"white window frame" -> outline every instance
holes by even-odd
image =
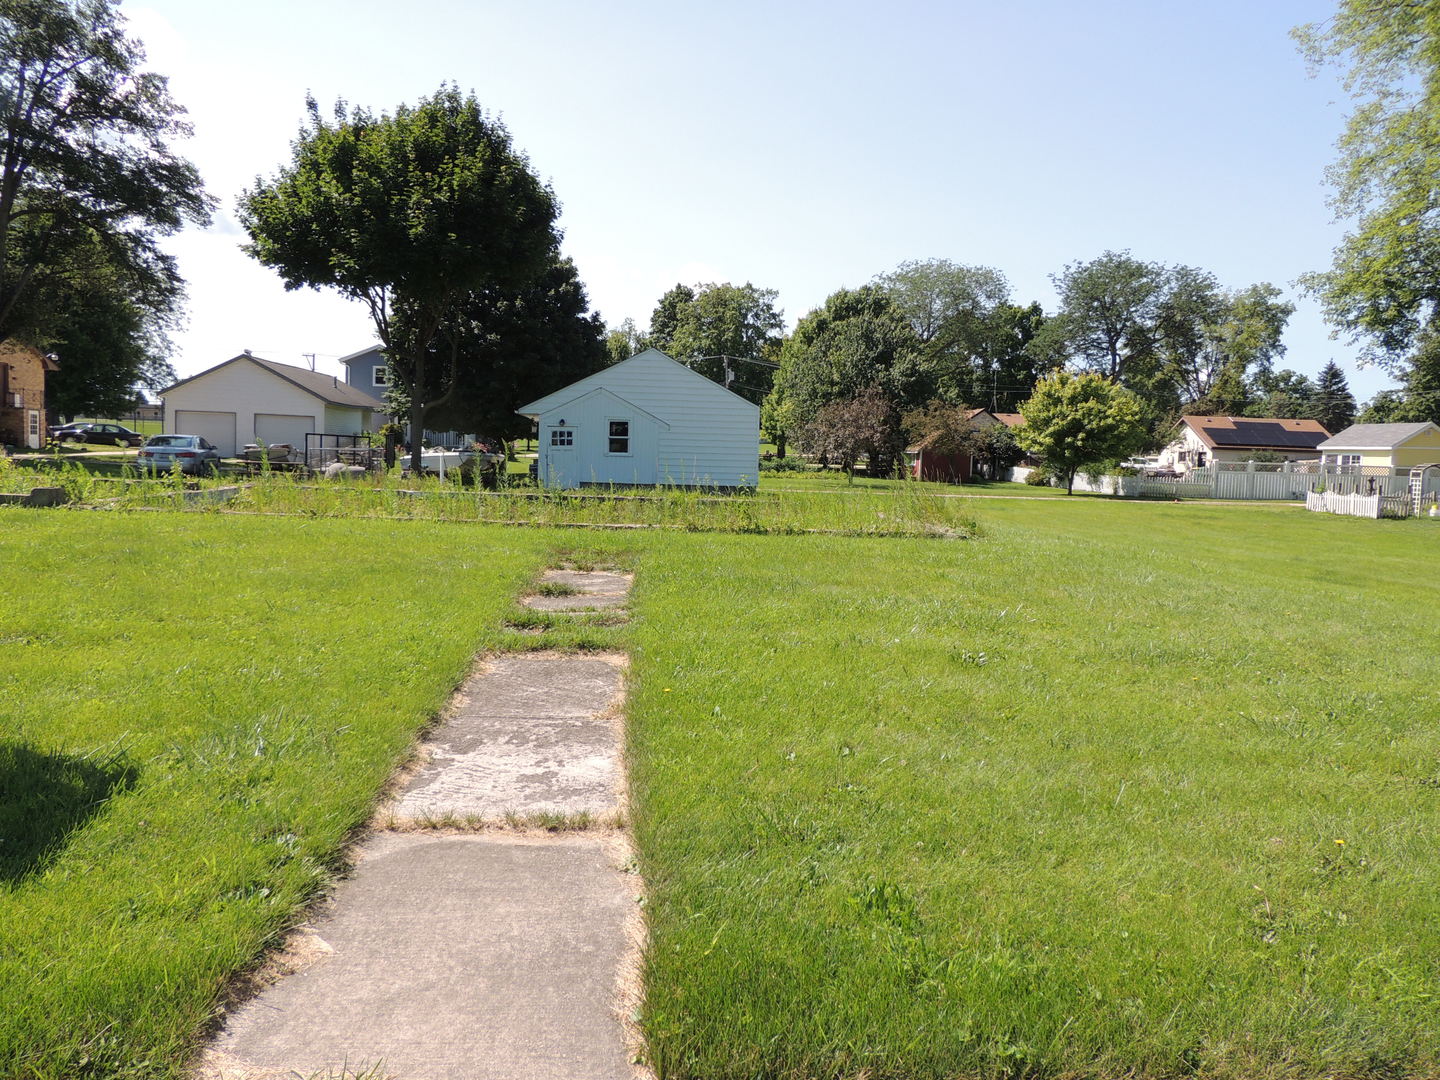
[[[1360,453],[1341,453],[1336,455],[1336,464],[1342,473],[1348,469],[1357,469],[1362,465],[1363,457]]]
[[[372,386],[380,388],[388,387],[388,365],[377,365],[372,370]]]
[[[576,429],[572,427],[551,427],[548,446],[552,449],[574,449],[574,437]],[[567,437],[562,440],[562,435]]]
[[[629,457],[633,456],[633,421],[629,418],[611,418],[607,417],[606,456]],[[626,426],[626,434],[622,436],[611,435],[611,425],[623,422]],[[624,437],[626,449],[622,451],[615,451],[610,449],[612,440]]]

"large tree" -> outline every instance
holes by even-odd
[[[61,357],[60,369],[47,376],[46,408],[68,419],[79,415],[117,416],[135,408],[139,389],[157,391],[175,380],[175,373],[169,361],[170,344],[167,332],[176,321],[181,292],[162,271],[150,274],[134,266],[115,263],[112,250],[94,233],[84,229],[68,235],[66,244],[53,248],[50,262],[32,281],[27,302],[45,305],[46,311],[37,324],[45,327],[46,347]]]
[[[434,383],[424,389],[427,397],[438,402],[428,413],[429,423],[442,429],[469,431],[508,439],[528,435],[533,421],[514,412],[518,407],[607,366],[604,320],[589,312],[587,296],[572,261],[556,256],[538,278],[521,287],[495,285],[468,293],[444,321],[432,343],[425,370]],[[389,397],[397,407],[408,408],[409,399],[399,387]]]
[[[730,388],[747,399],[759,404],[771,389],[774,369],[767,365],[775,362],[784,328],[783,312],[774,305],[779,293],[747,283],[742,286],[725,283],[696,284],[688,301],[673,303],[674,322],[669,331],[667,352],[699,373]],[[678,297],[673,290],[666,297]]]
[[[1354,423],[1357,410],[1356,403],[1342,369],[1332,360],[1325,365],[1315,380],[1316,392],[1313,399],[1312,416],[1332,434],[1338,433]]]
[[[62,355],[55,404],[60,410],[112,410],[139,385],[165,377],[166,330],[177,314],[183,286],[173,258],[160,249],[160,239],[188,223],[208,224],[211,206],[194,166],[171,150],[171,141],[189,134],[182,109],[170,99],[165,77],[144,70],[144,47],[128,35],[114,0],[0,0],[0,339],[13,336]]]
[[[1169,381],[1183,411],[1193,415],[1241,415],[1251,402],[1251,379],[1272,369],[1275,359],[1284,355],[1283,331],[1294,309],[1274,286],[1264,282],[1236,292],[1223,292],[1210,276],[1189,268],[1175,268],[1187,282],[1166,298],[1161,322],[1162,376]]]
[[[1067,494],[1073,493],[1073,478],[1082,468],[1118,462],[1141,448],[1147,439],[1139,400],[1133,394],[1111,381],[1095,374],[1072,374],[1061,370],[1038,382],[1034,394],[1019,409],[1025,422],[1016,430],[1016,441],[1023,449],[1042,458],[1050,472],[1066,478]]]
[[[627,317],[618,325],[608,329],[605,341],[608,364],[615,364],[634,356],[649,346],[648,335],[640,331],[632,318]]]
[[[1332,269],[1304,279],[1338,329],[1363,347],[1363,357],[1397,370],[1427,332],[1440,331],[1440,4],[1415,0],[1340,0],[1335,16],[1326,22],[1299,27],[1295,34],[1312,65],[1334,64],[1344,69],[1344,86],[1357,103],[1339,143],[1340,157],[1329,173],[1336,192],[1331,203],[1339,215],[1355,223],[1336,251]]]
[[[332,119],[325,119],[313,99],[307,100],[308,119],[293,144],[293,160],[270,181],[260,180],[240,198],[241,219],[252,240],[244,250],[280,273],[287,289],[330,287],[367,305],[394,377],[410,399],[411,468],[420,470],[421,435],[430,412],[446,406],[461,387],[460,368],[472,358],[459,348],[432,351],[438,334],[473,296],[492,290],[523,290],[550,265],[559,240],[555,224],[558,207],[552,191],[540,181],[502,123],[482,110],[475,98],[447,85],[430,97],[386,115],[338,102]]]
[[[802,425],[814,419],[826,404],[854,399],[870,387],[878,387],[895,408],[904,411],[925,401],[920,349],[911,326],[887,294],[873,285],[853,290],[842,289],[828,297],[824,305],[804,316],[780,350],[780,366],[773,391],[787,402],[795,423]]]
[[[1011,304],[1008,281],[998,270],[937,259],[904,263],[894,271],[876,278],[874,284],[887,293],[910,324],[918,341],[929,394],[950,403],[982,402],[1000,409],[1026,397],[1034,383],[1033,362],[1024,349],[1038,327],[1039,307],[1023,308]]]
[[[669,354],[671,353],[673,336],[678,325],[681,311],[695,299],[695,291],[682,283],[678,283],[661,297],[652,314],[647,338],[649,345]]]
[[[1159,324],[1167,286],[1167,269],[1161,264],[1134,259],[1128,252],[1107,251],[1091,261],[1071,263],[1052,279],[1060,299],[1059,321],[1071,359],[1081,369],[1124,384],[1151,376],[1156,368],[1159,343]]]
[[[1381,391],[1368,404],[1358,420],[1364,423],[1409,423],[1430,421],[1440,424],[1440,338],[1427,333],[1422,335],[1400,375],[1401,389]]]

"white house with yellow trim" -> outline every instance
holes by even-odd
[[[1322,455],[1322,464],[1327,467],[1375,469],[1408,469],[1419,465],[1440,462],[1440,426],[1430,422],[1414,423],[1356,424],[1320,443],[1317,448]]]

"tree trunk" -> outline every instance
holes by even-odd
[[[410,397],[410,468],[413,475],[419,478],[422,469],[421,458],[423,447],[425,404],[422,397],[425,384],[425,348],[417,348],[414,360],[414,374]]]
[[[1070,469],[1067,474],[1067,495],[1073,495],[1073,483],[1077,470],[1078,469]]]
[[[784,433],[777,434],[775,443],[776,447],[776,457],[783,460],[786,456],[786,437]]]

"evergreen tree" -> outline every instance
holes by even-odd
[[[1354,424],[1357,407],[1344,374],[1340,367],[1332,360],[1326,364],[1317,377],[1315,393],[1312,399],[1311,416],[1318,421],[1333,435]]]

